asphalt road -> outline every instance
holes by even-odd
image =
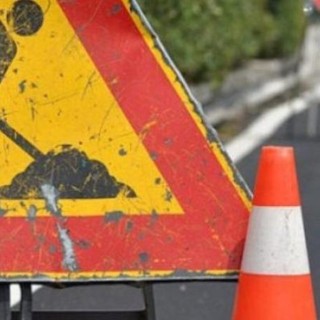
[[[313,137],[307,137],[307,123],[308,113],[304,113],[291,119],[270,139],[263,145],[277,145],[294,146],[296,155],[297,167],[300,184],[307,241],[315,293],[318,307],[320,304],[320,255],[319,251],[320,235],[320,128],[319,124]],[[157,320],[210,320],[214,319],[223,320],[230,319],[236,284],[235,282],[185,282],[183,283],[168,283],[158,284],[154,286]],[[34,310],[54,311],[65,310],[92,311],[138,310],[143,308],[144,304],[142,291],[137,288],[121,285],[101,286],[76,287],[65,289],[42,288],[34,294]],[[238,168],[250,187],[253,187],[259,154],[260,145],[252,153],[237,164]],[[99,318],[100,319],[115,319],[113,315]],[[88,315],[88,319],[94,320],[96,319]],[[60,320],[66,320],[67,318],[59,317]],[[130,319],[125,315],[122,319]]]

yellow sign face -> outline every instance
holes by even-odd
[[[2,236],[0,250],[0,281],[96,281],[170,279],[198,279],[233,276],[239,267],[250,204],[249,193],[243,181],[226,155],[216,134],[204,121],[201,110],[194,101],[185,84],[134,0],[2,0],[0,6],[0,231]]]
[[[103,215],[109,212],[124,212],[128,214],[149,214],[153,212],[182,213],[181,207],[154,163],[155,154],[149,153],[143,145],[143,140],[154,123],[152,119],[138,135],[133,129],[70,25],[56,1],[41,1],[39,5],[45,15],[35,34],[21,34],[12,27],[12,19],[7,19],[6,9],[12,8],[13,2],[6,0],[1,2],[2,13],[0,26],[15,52],[9,58],[8,66],[0,84],[0,206],[6,212],[6,216],[21,216],[27,207],[33,206],[44,209],[37,212],[37,216],[49,215],[45,202],[42,198],[53,198],[59,195],[59,203],[64,216],[80,216]],[[53,182],[57,189],[49,189]]]

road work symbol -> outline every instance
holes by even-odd
[[[114,198],[120,193],[128,197],[136,197],[135,193],[129,186],[117,181],[114,177],[110,175],[106,167],[101,162],[89,159],[86,154],[70,146],[64,145],[57,149],[44,154],[34,145],[12,127],[11,127],[7,121],[0,119],[0,131],[25,152],[35,160],[23,173],[19,173],[12,181],[10,185],[0,186],[0,198],[15,199],[43,198],[43,185],[50,184],[54,186],[60,198]],[[12,8],[7,12],[7,22],[15,33],[20,36],[31,36],[36,34],[43,24],[44,14],[40,6],[32,0],[19,0],[14,3]],[[0,84],[17,53],[17,46],[15,41],[11,38],[9,32],[0,20]]]
[[[29,279],[77,281],[81,280],[150,279],[177,279],[228,277],[233,275],[239,267],[250,203],[246,186],[223,150],[215,132],[205,124],[202,114],[157,38],[149,28],[134,0],[76,0],[72,1],[52,0],[2,0],[0,6],[0,93],[0,233],[4,237],[0,249],[0,268],[0,279]]]

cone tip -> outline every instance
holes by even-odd
[[[269,146],[263,146],[262,149],[262,156],[281,157],[288,158],[292,159],[290,158],[294,157],[294,151],[293,147],[289,146],[275,146],[271,145]]]
[[[300,206],[300,200],[298,184],[295,165],[294,151],[293,147],[267,146],[262,148],[258,169],[254,193],[253,204],[259,206]]]

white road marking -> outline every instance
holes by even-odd
[[[306,92],[300,97],[284,103],[267,111],[260,116],[246,129],[226,145],[226,151],[234,162],[238,162],[253,151],[257,147],[273,135],[289,118],[306,110],[311,106],[313,106],[316,101],[320,101],[320,86],[315,86],[314,88]]]
[[[19,285],[15,284],[11,284],[13,285],[10,285],[10,303],[11,307],[15,305],[19,304],[21,297],[21,293]],[[40,285],[32,285],[32,291],[33,293],[43,287]]]

